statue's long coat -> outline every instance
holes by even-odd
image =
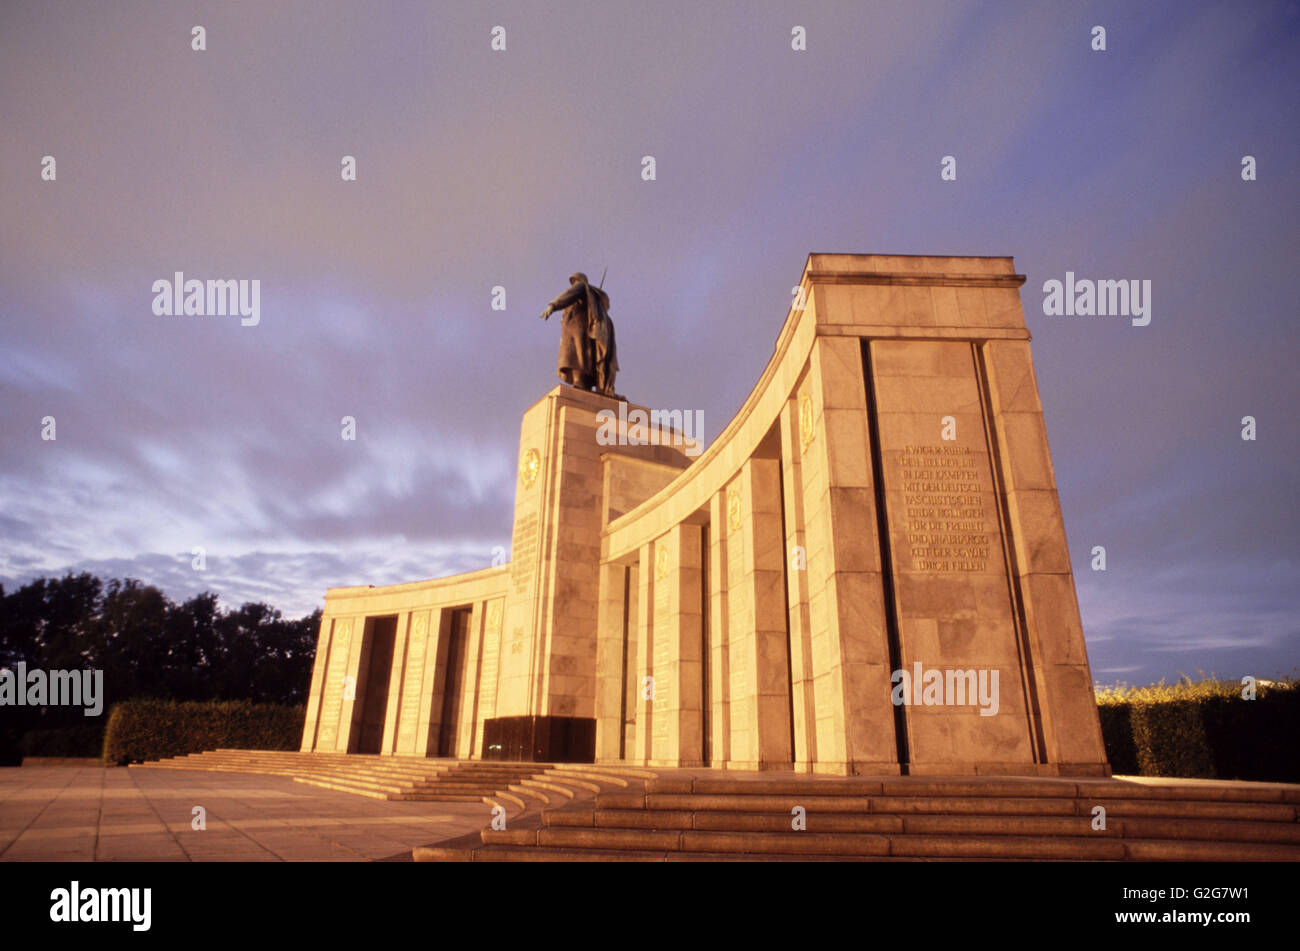
[[[563,309],[561,336],[556,372],[572,369],[578,370],[592,385],[596,382],[598,363],[602,358],[607,360],[610,379],[618,367],[613,329],[608,317],[609,296],[601,289],[594,287],[580,280],[550,302],[553,310]]]

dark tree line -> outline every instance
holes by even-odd
[[[284,619],[279,611],[261,603],[247,603],[237,609],[221,610],[215,593],[206,592],[177,604],[157,588],[132,579],[104,581],[88,573],[35,580],[7,594],[0,585],[0,667],[12,668],[24,661],[29,669],[57,670],[92,669],[103,670],[104,715],[116,701],[137,697],[183,700],[245,700],[291,704],[304,702],[309,687],[321,611],[296,620]],[[5,706],[0,711],[10,731],[90,723],[80,709],[48,708],[45,712]]]

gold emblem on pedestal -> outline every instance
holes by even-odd
[[[502,604],[498,601],[490,604],[488,608],[487,619],[487,629],[490,631],[499,631],[501,627],[502,615]]]
[[[729,530],[733,532],[739,529],[741,524],[741,500],[739,487],[735,486],[728,490],[728,520]]]
[[[670,557],[667,547],[661,546],[657,546],[655,569],[656,567],[656,579],[662,579],[668,574]]]
[[[412,642],[419,643],[424,640],[426,632],[427,616],[423,614],[417,614],[414,620],[412,635]]]
[[[335,621],[335,640],[342,645],[348,641],[350,634],[350,620]]]
[[[814,437],[814,423],[813,406],[811,398],[807,393],[800,398],[799,421],[799,427],[802,449],[805,453]]]
[[[535,482],[540,469],[540,454],[536,448],[530,448],[521,457],[519,469],[519,476],[521,484],[525,489],[530,488]]]

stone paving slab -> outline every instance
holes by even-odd
[[[367,861],[409,854],[412,848],[480,831],[490,820],[490,807],[482,803],[407,802],[376,800],[294,782],[291,777],[182,770],[96,767],[0,767],[0,861]],[[192,829],[193,806],[206,809],[206,831]]]

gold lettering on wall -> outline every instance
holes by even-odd
[[[658,583],[667,573],[668,564],[667,549],[661,541],[657,546],[656,563],[656,582],[653,587],[653,624],[651,650],[651,669],[648,673],[654,677],[654,691],[651,709],[650,733],[652,748],[661,750],[668,741],[670,717],[664,712],[668,710],[671,691],[672,603],[672,585],[668,582]],[[664,574],[657,574],[660,563],[663,567]]]
[[[802,451],[806,453],[815,435],[813,403],[810,396],[806,393],[800,398],[799,421],[799,427]]]
[[[986,572],[991,541],[983,501],[986,488],[980,483],[980,457],[965,447],[910,446],[903,446],[900,470],[906,513],[906,537],[913,570]]]
[[[411,622],[411,634],[407,647],[398,718],[398,750],[404,752],[414,745],[416,725],[418,720],[427,637],[428,615],[422,612],[414,615]]]
[[[336,619],[333,623],[333,633],[323,688],[319,719],[318,741],[316,745],[318,749],[332,750],[337,742],[342,701],[343,679],[347,669],[351,621],[347,619]]]
[[[494,712],[499,668],[500,638],[503,616],[503,601],[495,600],[488,603],[486,633],[484,640],[483,653],[479,679],[483,709]]]
[[[516,593],[521,593],[528,589],[533,579],[538,547],[538,514],[534,510],[520,518],[515,536],[515,550],[511,554],[511,580]]]

